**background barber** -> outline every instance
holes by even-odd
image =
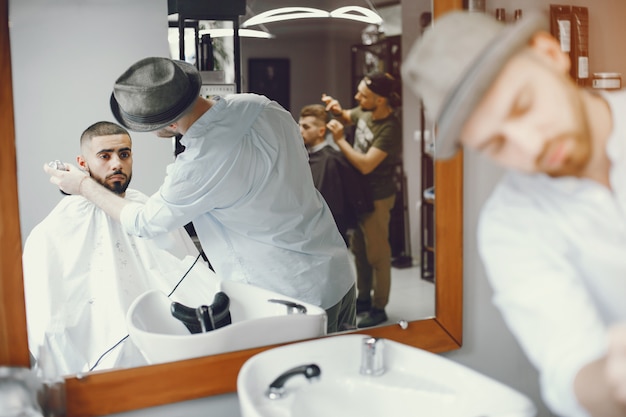
[[[394,172],[400,157],[402,148],[401,125],[395,114],[392,104],[397,98],[395,79],[390,74],[376,72],[365,77],[360,81],[355,98],[359,104],[356,108],[344,110],[339,102],[331,96],[323,95],[322,100],[326,105],[326,109],[337,118],[327,123],[337,145],[348,161],[365,176],[374,205],[374,211],[359,216],[359,224],[352,237],[350,247],[355,256],[358,294],[357,299],[357,313],[367,314],[358,322],[358,327],[369,327],[381,324],[388,319],[384,307],[388,304],[391,281],[391,247],[389,241],[389,229],[390,213],[395,204],[396,186],[394,182]],[[344,125],[355,125],[354,144],[348,143],[344,134]]]

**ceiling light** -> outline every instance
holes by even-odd
[[[213,28],[211,29],[204,29],[199,31],[199,35],[209,34],[211,38],[228,37],[232,37],[234,34],[234,29],[230,28]],[[239,36],[242,37],[260,38],[269,39],[274,38],[273,34],[258,30],[246,29],[239,29]]]
[[[330,12],[330,16],[334,18],[338,18],[349,19],[371,24],[380,24],[384,21],[378,14],[369,9],[363,7],[357,6],[344,6]]]
[[[323,18],[330,17],[330,13],[319,9],[304,7],[285,7],[266,11],[254,16],[242,23],[241,27],[245,27],[257,25],[273,22],[298,19],[311,18]]]

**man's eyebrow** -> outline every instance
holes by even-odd
[[[124,151],[132,151],[130,147],[123,147],[125,148],[113,149],[102,149],[97,152],[98,154],[101,153],[110,153]]]

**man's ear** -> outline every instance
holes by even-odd
[[[562,51],[558,40],[553,36],[547,32],[543,31],[539,31],[534,35],[530,41],[530,47],[557,68],[561,73],[568,74],[570,70],[571,64],[570,58],[568,53]]]
[[[76,161],[78,165],[83,171],[88,172],[89,172],[89,170],[88,165],[84,158],[80,155],[76,157]]]

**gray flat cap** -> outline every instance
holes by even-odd
[[[464,124],[509,59],[525,46],[536,32],[549,29],[549,20],[545,14],[537,12],[525,13],[522,19],[510,24],[503,24],[488,14],[463,11],[452,11],[435,20],[433,26],[429,27],[412,47],[403,64],[402,71],[403,81],[424,103],[427,120],[437,124],[435,144],[435,159],[447,159],[453,157],[460,147],[459,136]]]
[[[148,57],[137,62],[128,69],[116,80],[110,100],[110,106],[114,116],[120,124],[131,131],[146,132],[155,131],[167,126],[178,119],[186,110],[190,108],[198,97],[202,81],[199,73],[195,66],[185,62],[159,57]]]

